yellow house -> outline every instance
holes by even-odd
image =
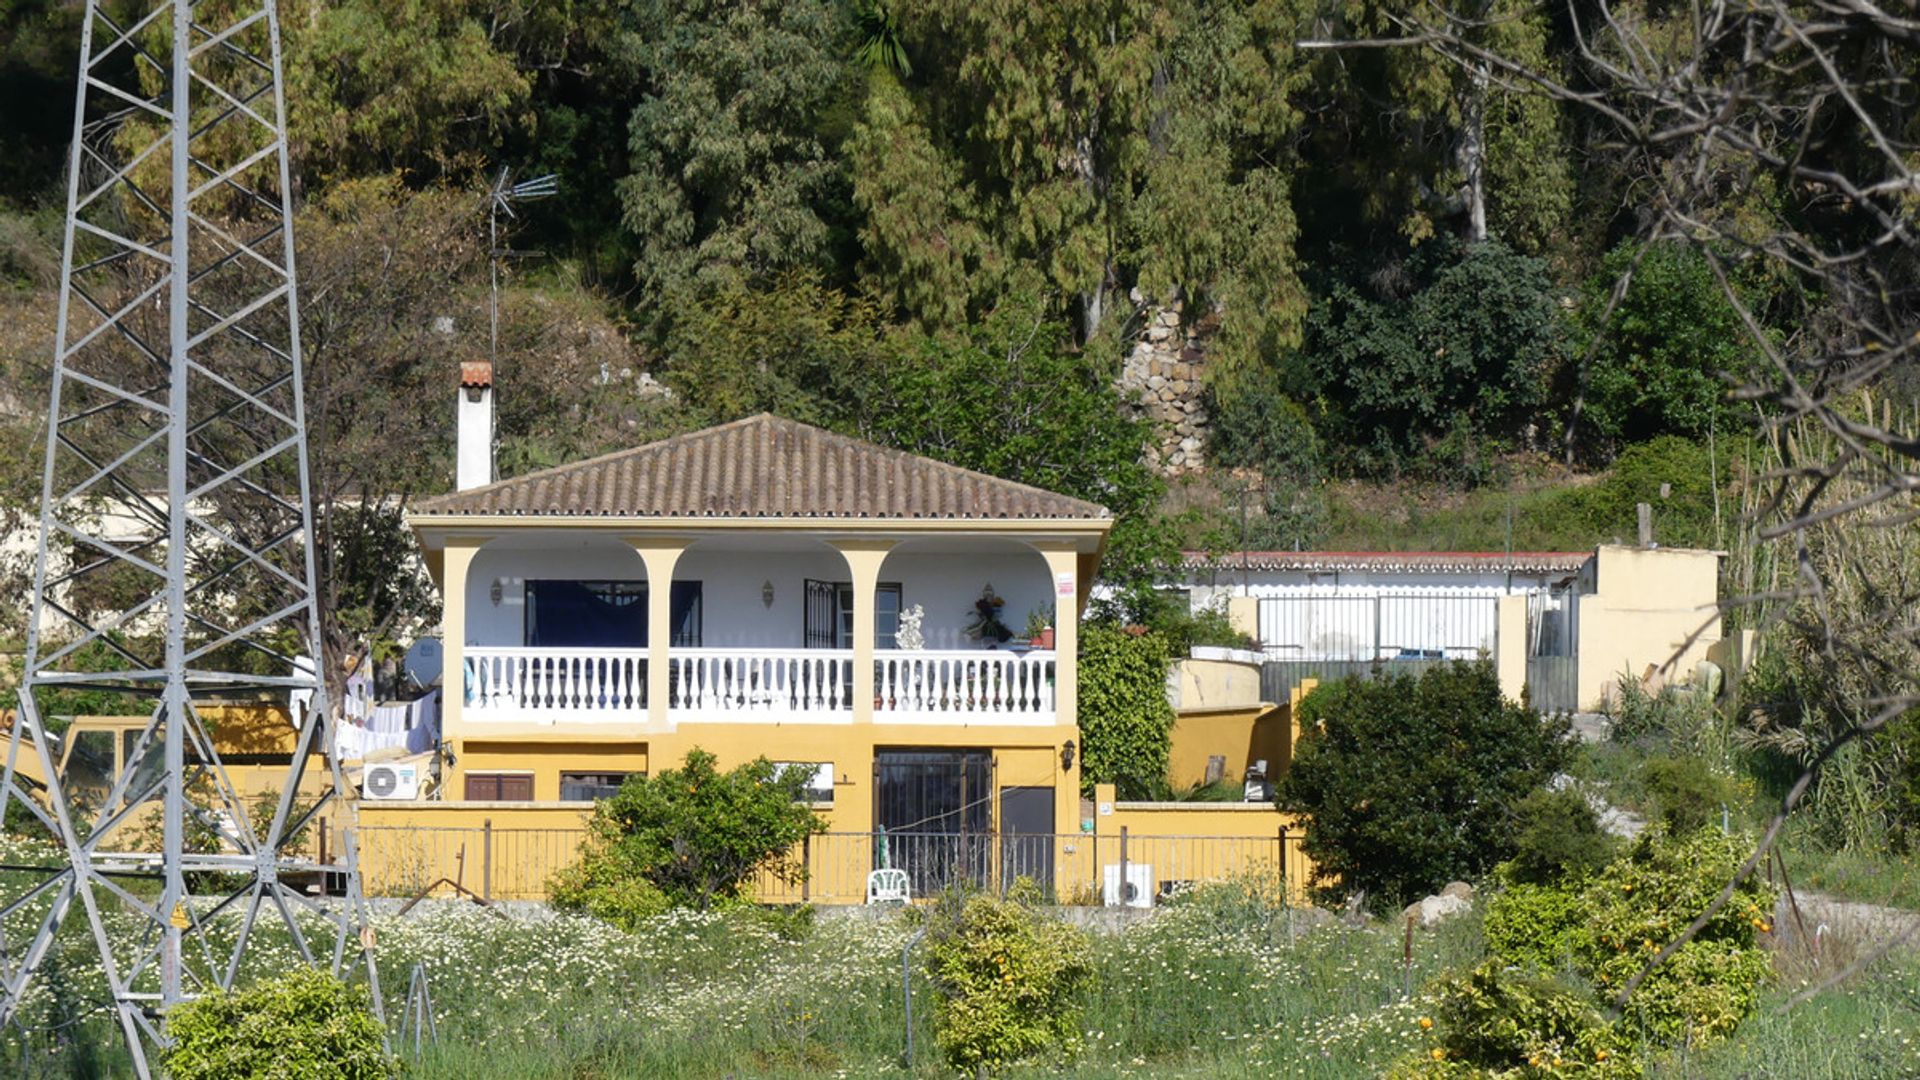
[[[444,600],[446,797],[476,807],[585,804],[631,775],[674,767],[696,746],[716,754],[725,768],[762,755],[813,776],[812,796],[834,832],[1067,833],[1081,828],[1075,668],[1078,624],[1112,519],[1103,507],[766,415],[431,499],[408,514]],[[1024,643],[1030,615],[1051,623],[1051,642]],[[976,625],[983,598],[1014,639]]]

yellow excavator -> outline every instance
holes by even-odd
[[[285,706],[269,702],[201,704],[198,708],[231,784],[242,799],[281,791],[298,736]],[[157,775],[162,766],[158,743],[149,746],[142,762],[130,762],[150,716],[75,716],[59,733],[48,733],[48,748],[68,801],[77,807],[98,808],[105,801],[116,778],[132,763]],[[16,734],[20,743],[14,754],[16,774],[26,789],[44,793],[48,786],[44,768],[28,732],[18,731],[15,713],[0,714],[0,766]],[[316,798],[331,785],[323,756],[313,752],[298,789],[301,798]],[[198,763],[199,755],[188,746],[188,765]],[[134,790],[148,786],[135,777]]]

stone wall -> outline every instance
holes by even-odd
[[[1149,452],[1149,463],[1163,474],[1174,475],[1203,469],[1207,438],[1211,421],[1204,402],[1204,327],[1182,326],[1182,306],[1178,298],[1164,305],[1146,304],[1136,292],[1133,298],[1145,325],[1124,364],[1119,385],[1134,414],[1152,422],[1157,430]]]

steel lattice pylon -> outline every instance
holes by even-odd
[[[0,808],[17,802],[64,847],[65,859],[0,898],[0,1025],[14,1017],[75,901],[84,909],[122,1028],[142,1077],[168,1008],[211,987],[231,987],[265,912],[303,960],[374,974],[350,837],[342,861],[301,857],[294,840],[345,790],[332,745],[325,681],[294,655],[320,643],[308,471],[278,14],[273,0],[155,0],[129,23],[114,18],[136,4],[87,2],[69,171],[62,287],[25,675],[0,782]],[[91,806],[60,782],[35,693],[84,688],[123,691],[152,704],[145,728],[129,735],[108,791]],[[311,695],[277,799],[256,808],[235,787],[195,703],[219,698]],[[343,902],[316,901],[285,878],[346,881]],[[330,774],[311,807],[296,798],[314,752]],[[49,784],[38,797],[16,768],[31,755]],[[326,950],[301,923],[301,910],[326,921]],[[189,883],[226,881],[212,899],[190,900]],[[159,843],[148,840],[157,803]]]

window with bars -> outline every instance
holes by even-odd
[[[851,582],[832,582],[809,579],[805,582],[805,643],[808,648],[852,648],[855,613],[854,591]],[[903,587],[898,581],[877,584],[875,600],[875,648],[892,649],[896,647],[899,618],[903,603]]]
[[[593,801],[613,797],[627,779],[636,775],[644,777],[645,773],[615,772],[562,772],[560,778],[560,800],[565,801]]]

